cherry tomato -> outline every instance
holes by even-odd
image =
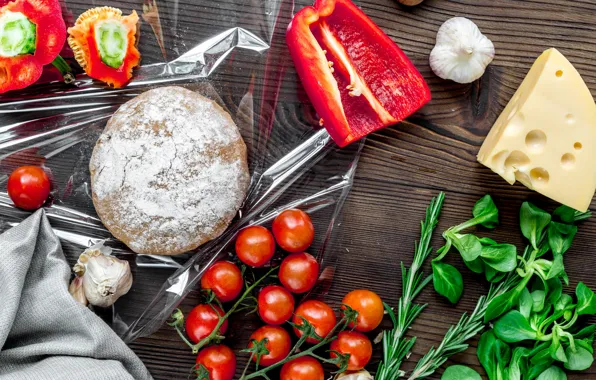
[[[263,339],[267,338],[266,348],[269,350],[269,354],[261,356],[260,365],[265,366],[269,366],[277,363],[285,358],[291,350],[291,338],[284,328],[277,326],[272,326],[266,325],[256,330],[250,337],[249,347],[253,346],[252,340],[262,341]],[[253,359],[256,363],[256,355]]]
[[[304,293],[312,289],[317,282],[319,271],[319,264],[313,256],[307,253],[302,252],[288,255],[282,262],[279,271],[279,278],[281,283],[290,291],[297,294]]]
[[[275,250],[275,242],[273,236],[269,230],[261,226],[250,226],[240,231],[235,244],[236,254],[242,262],[253,267],[260,267],[264,265],[273,257]]]
[[[209,380],[232,380],[235,374],[236,368],[236,358],[234,352],[228,347],[224,345],[214,345],[203,349],[199,353],[196,359],[196,363],[205,367],[209,371]]]
[[[348,362],[348,370],[352,371],[359,370],[365,367],[371,359],[372,353],[372,345],[369,339],[364,334],[353,331],[343,331],[338,334],[338,338],[331,342],[330,349],[332,351],[336,351],[342,354],[350,354]],[[338,357],[335,353],[331,351],[331,358]]]
[[[315,329],[316,334],[323,338],[329,334],[336,324],[336,317],[331,307],[323,302],[315,300],[308,300],[298,306],[293,317],[292,321],[294,324],[299,326],[303,324],[302,317],[312,324]],[[318,343],[320,340],[313,338],[308,338],[305,340],[309,343]],[[296,328],[293,330],[298,337],[302,337],[302,332]]]
[[[289,320],[294,310],[294,299],[291,293],[283,287],[276,285],[271,285],[263,287],[258,296],[258,311],[261,318],[265,323],[272,325],[279,325]]]
[[[322,366],[319,361],[310,356],[303,356],[286,363],[282,367],[280,375],[280,380],[324,380],[324,371]]]
[[[217,305],[200,304],[191,310],[186,319],[185,325],[187,334],[191,341],[197,343],[202,339],[208,336],[215,328],[219,320],[219,316],[223,316],[225,314]],[[224,335],[228,326],[228,322],[226,319],[220,327],[219,332]]]
[[[243,280],[241,270],[234,263],[227,261],[219,261],[214,264],[206,271],[201,279],[201,287],[205,289],[211,289],[221,302],[228,302],[233,300],[238,297],[243,287]]]
[[[356,327],[352,322],[349,327],[362,332],[368,332],[373,330],[378,327],[382,320],[384,315],[384,307],[381,298],[374,292],[367,290],[354,290],[346,295],[341,303],[347,305],[358,312]],[[341,309],[345,309],[343,305]]]
[[[291,209],[284,211],[277,216],[274,221],[272,227],[273,233],[278,245],[283,249],[292,253],[305,251],[311,245],[314,239],[314,227],[310,218],[304,211],[296,209]]]
[[[36,166],[22,166],[13,171],[8,180],[7,189],[9,195],[16,207],[26,210],[34,210],[40,208],[46,201],[50,192],[50,181],[44,170]]]

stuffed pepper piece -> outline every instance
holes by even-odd
[[[356,6],[349,0],[316,0],[314,6],[307,6],[295,14],[287,30],[286,39],[290,52],[303,85],[314,107],[321,118],[320,122],[339,146],[343,147],[374,131],[396,123],[409,116],[429,101],[431,97],[429,89],[423,78],[399,47],[386,35]]]
[[[25,88],[38,80],[42,74],[43,66],[52,62],[56,59],[63,46],[66,39],[66,27],[62,17],[61,8],[58,0],[47,0],[43,1],[31,0],[15,0],[0,8],[0,93],[12,90]]]
[[[122,16],[122,10],[109,7],[92,8],[79,16],[74,26],[68,29],[68,42],[72,49],[77,61],[90,77],[103,81],[116,88],[124,86],[132,77],[132,69],[140,64],[140,54],[136,46],[137,42],[137,25],[139,21],[138,14],[134,10],[130,16]]]

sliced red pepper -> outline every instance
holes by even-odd
[[[122,16],[121,10],[110,7],[100,7],[88,10],[78,18],[74,26],[68,29],[69,36],[68,41],[75,54],[75,58],[89,76],[109,84],[116,88],[124,86],[132,77],[132,69],[140,64],[140,54],[136,46],[137,42],[137,31],[139,19],[135,10],[128,16]],[[106,23],[113,23],[120,26],[126,34],[117,36],[127,43],[123,55],[117,65],[109,66],[102,57],[96,36],[96,25],[106,25]]]
[[[342,147],[360,139],[370,133],[403,120],[415,112],[431,99],[430,91],[424,79],[400,48],[350,0],[316,0],[314,6],[307,6],[295,14],[287,30],[286,39],[290,52],[303,85],[324,126],[337,144]]]
[[[31,54],[22,54],[14,56],[0,56],[0,93],[12,90],[25,88],[38,80],[42,73],[44,65],[51,63],[59,54],[66,39],[66,27],[62,17],[60,4],[58,0],[17,0],[7,4],[0,9],[0,18],[9,14],[8,12],[19,13],[25,16],[31,23],[35,24],[35,51]]]

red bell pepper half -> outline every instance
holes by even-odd
[[[38,80],[42,74],[43,66],[50,63],[56,59],[62,48],[66,39],[66,27],[62,17],[61,8],[58,0],[15,0],[0,8],[0,93],[12,90],[25,88]]]
[[[386,34],[355,5],[349,0],[315,0],[314,5],[305,7],[295,14],[287,30],[286,41],[303,85],[321,120],[334,141],[341,147],[345,146],[377,130],[396,123],[408,117],[431,99],[430,91],[422,76],[403,52]]]

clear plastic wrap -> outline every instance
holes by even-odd
[[[55,72],[49,67],[38,85],[0,96],[0,207],[1,231],[23,221],[30,213],[14,208],[5,190],[8,175],[16,167],[27,164],[44,165],[52,179],[52,198],[46,212],[55,231],[62,240],[68,260],[72,263],[85,248],[103,240],[113,249],[113,254],[130,262],[134,279],[132,290],[114,305],[109,320],[116,331],[127,341],[151,334],[160,327],[173,310],[196,285],[207,265],[234,251],[230,247],[238,230],[252,224],[267,224],[283,209],[297,207],[311,213],[317,234],[310,252],[321,261],[323,273],[331,273],[335,258],[327,252],[337,231],[342,205],[349,192],[362,143],[339,150],[324,129],[318,129],[318,119],[299,84],[284,41],[285,30],[293,12],[294,2],[281,0],[252,0],[241,2],[196,1],[186,4],[176,1],[135,0],[131,1],[106,1],[101,4],[121,8],[125,14],[134,8],[143,18],[140,45],[143,63],[128,86],[118,90],[110,89],[80,73],[72,86],[54,81]],[[248,147],[251,176],[251,186],[244,204],[236,219],[223,235],[192,252],[174,257],[135,255],[123,244],[113,238],[98,218],[92,203],[88,164],[95,142],[112,113],[123,103],[146,90],[165,85],[184,86],[214,100],[230,113],[238,126]],[[77,16],[94,5],[68,1],[63,3],[63,16],[71,26]]]

